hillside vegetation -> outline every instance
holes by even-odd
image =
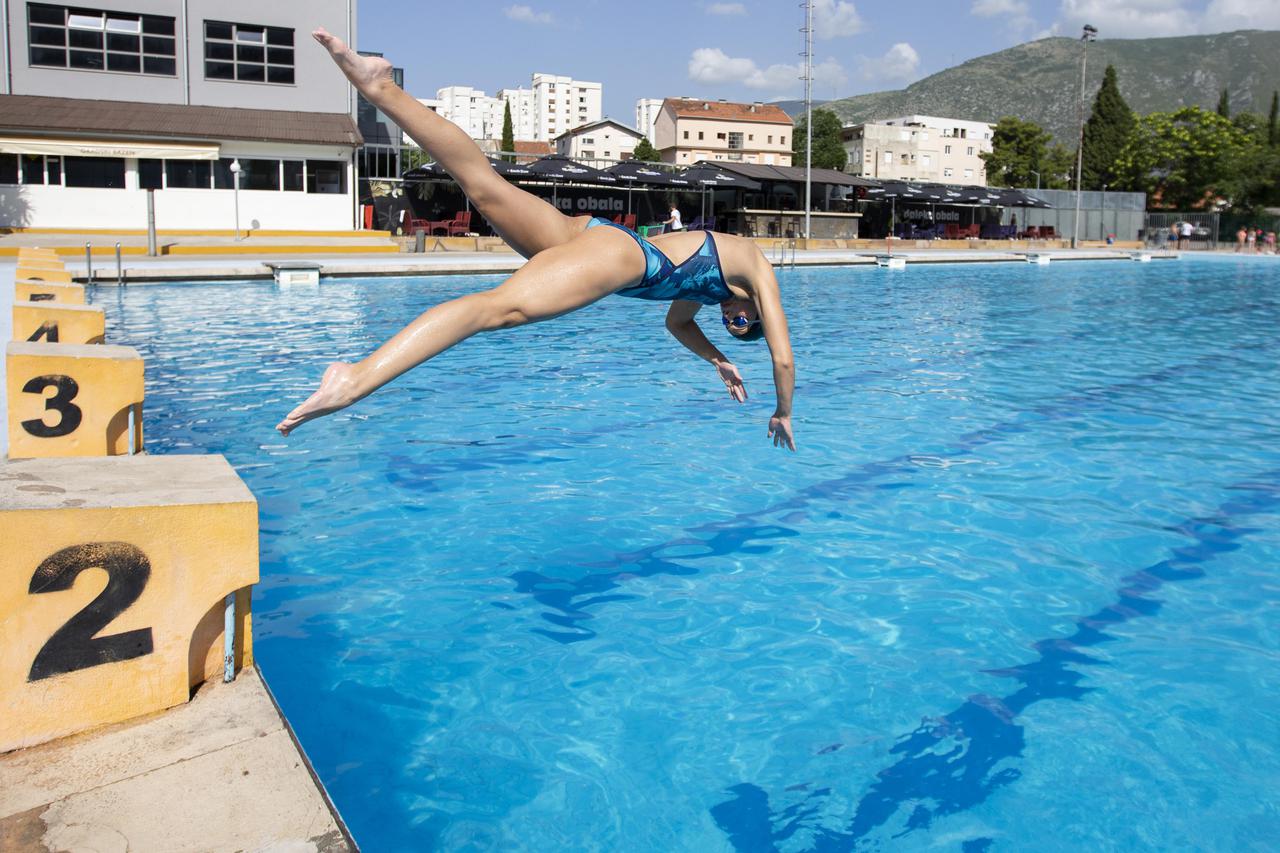
[[[1049,38],[976,58],[923,79],[902,90],[878,92],[825,102],[822,107],[837,113],[845,124],[915,114],[994,122],[1006,114],[1035,122],[1053,134],[1056,140],[1075,148],[1081,43],[1071,38]],[[1099,40],[1089,46],[1087,100],[1090,106],[1108,64],[1116,67],[1121,95],[1138,115],[1193,105],[1213,110],[1224,88],[1229,91],[1232,114],[1249,111],[1266,116],[1273,92],[1280,89],[1280,32],[1254,30],[1202,36],[1130,40]],[[794,117],[802,112],[804,105],[790,100],[779,105]]]

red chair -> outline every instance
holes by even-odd
[[[457,236],[464,235],[470,231],[471,217],[471,211],[456,211],[454,219],[429,222],[429,226],[433,235],[437,229],[443,229],[446,236]]]
[[[637,214],[626,214],[622,221],[623,226],[634,231],[637,224]]]
[[[619,225],[623,224],[623,215],[619,214],[612,218],[612,222]]]
[[[1049,225],[1041,226],[1041,237],[1044,239],[1053,239],[1057,237],[1054,226]]]
[[[1025,239],[1039,239],[1041,235],[1038,226],[1029,226],[1026,230],[1022,232],[1020,236]]]
[[[963,236],[967,238],[979,238],[981,233],[981,228],[980,224],[972,223],[964,229]]]
[[[411,235],[420,230],[430,233],[431,229],[431,222],[427,220],[413,217],[412,212],[406,209],[403,214],[403,228],[405,233]]]
[[[944,229],[944,237],[947,239],[960,239],[960,226],[955,223],[946,223]]]

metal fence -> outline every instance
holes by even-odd
[[[1150,246],[1167,246],[1172,243],[1186,249],[1212,250],[1219,247],[1219,213],[1191,212],[1150,212],[1146,214],[1145,241]],[[1179,241],[1174,235],[1173,226],[1179,226],[1184,222],[1190,223],[1192,227],[1189,239]]]
[[[1145,235],[1146,193],[1086,191],[1080,194],[1080,240],[1103,240],[1111,236],[1120,241],[1142,240]],[[1030,226],[1052,226],[1056,234],[1065,239],[1073,238],[1075,223],[1076,191],[1070,190],[1024,189],[1027,194],[1043,199],[1051,205],[1052,209],[1008,208],[1003,212],[1002,224],[1010,224],[1011,216],[1017,215],[1017,224],[1020,230]]]

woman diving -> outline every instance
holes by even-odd
[[[770,350],[777,401],[767,432],[775,445],[795,449],[791,421],[794,368],[787,324],[772,266],[753,242],[730,235],[682,231],[647,239],[604,219],[566,216],[546,202],[501,179],[484,154],[462,130],[415,100],[393,83],[390,64],[382,58],[360,56],[340,40],[320,28],[313,34],[356,88],[428,152],[453,179],[502,238],[529,261],[497,288],[457,298],[430,308],[362,361],[330,364],[314,394],[286,416],[276,428],[285,436],[306,421],[346,408],[407,371],[478,332],[509,328],[564,315],[612,294],[671,302],[665,326],[682,345],[714,366],[733,400],[746,401],[746,390],[737,368],[703,333],[694,318],[701,305],[719,305],[725,330],[739,340],[765,339]],[[688,259],[676,264],[671,257]]]

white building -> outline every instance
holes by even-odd
[[[497,96],[511,105],[514,139],[528,141],[550,140],[573,128],[602,119],[602,83],[578,81],[569,77],[542,73],[533,73],[530,89],[501,89]]]
[[[438,90],[435,102],[438,113],[464,130],[473,139],[488,139],[501,138],[505,105],[501,98],[486,96],[483,91],[464,86],[450,86]]]
[[[655,124],[663,104],[663,99],[650,99],[637,99],[635,110],[636,116],[635,127],[641,135],[652,143],[654,142]]]
[[[351,229],[356,220],[353,156],[362,139],[356,127],[354,91],[327,55],[312,44],[308,34],[318,23],[354,44],[353,16],[348,0],[281,0],[267,4],[250,0],[96,0],[90,6],[0,0],[6,32],[0,77],[0,225],[11,227],[146,228],[148,188],[153,190],[158,228],[232,229],[235,218],[234,164],[239,163],[239,220],[246,225],[256,220],[261,228]]]
[[[520,141],[539,141],[547,138],[537,136],[537,115],[534,106],[534,98],[532,89],[500,89],[497,96],[510,106],[513,122],[513,129],[514,139]]]
[[[635,146],[642,137],[638,131],[611,119],[605,119],[584,125],[562,134],[555,139],[557,153],[577,160],[628,160],[633,158]]]
[[[846,171],[871,178],[986,186],[987,182],[985,163],[979,155],[991,151],[994,126],[988,123],[918,115],[912,115],[845,127],[842,136],[849,159]]]

